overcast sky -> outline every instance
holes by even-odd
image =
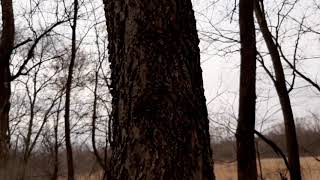
[[[235,7],[234,0],[193,0],[194,9],[197,21],[197,27],[199,31],[201,55],[205,93],[207,100],[209,113],[213,120],[224,125],[236,126],[236,122],[238,106],[239,72],[240,57],[239,52],[239,43],[233,43],[231,39],[239,40],[238,27],[238,7]],[[264,128],[275,122],[281,122],[282,117],[278,100],[273,85],[257,62],[258,69],[257,84],[257,127],[261,127],[261,120],[268,119],[264,124]],[[298,51],[298,57],[306,60],[299,60],[297,67],[309,77],[314,80],[320,82],[320,42],[319,44],[320,34],[308,33],[302,36]],[[100,32],[105,32],[104,15],[101,1],[86,1],[86,8],[81,7],[80,12],[86,17],[79,20],[78,31],[78,38],[80,39],[85,36],[81,47],[91,54],[96,53],[94,48],[90,48],[95,37],[92,26],[95,19],[93,13],[89,12],[93,9],[102,29]],[[308,85],[298,77],[294,86],[298,88],[290,93],[295,116],[302,117],[307,115],[311,112],[320,114],[320,93],[309,87],[302,87]],[[289,17],[299,20],[305,15],[305,23],[306,27],[311,26],[320,33],[320,26],[318,20],[320,16],[320,10],[316,7],[314,3],[320,4],[320,0],[308,1],[303,0],[293,7]],[[292,19],[286,18],[281,28],[281,44],[289,59],[292,59],[293,49],[299,24]],[[50,25],[50,20],[55,21],[55,16],[54,1],[42,1],[40,5],[43,11],[40,15],[34,18],[34,25],[41,24],[45,27],[45,22]],[[15,0],[15,13],[18,17],[16,23],[19,33],[24,32],[22,29],[25,23],[25,19],[21,15],[28,11],[29,1],[19,1]],[[265,6],[269,19],[269,23],[274,27],[277,22],[276,16],[281,4],[278,0],[269,1]],[[67,37],[71,32],[69,23],[54,30],[60,32]],[[261,36],[257,30],[257,48],[263,52],[267,52]],[[290,3],[282,9],[282,15],[291,9]],[[291,71],[287,69],[286,74],[290,76],[286,79],[291,83]],[[267,64],[272,69],[270,59],[266,58]],[[61,5],[59,12],[63,15],[63,8]],[[212,123],[211,126],[218,126],[218,123]],[[294,2],[294,0],[286,0],[289,2]],[[220,30],[220,35],[217,30]]]
[[[209,111],[214,119],[217,114],[225,113],[233,118],[237,117],[239,80],[239,73],[240,55],[238,51],[239,47],[236,43],[231,43],[226,39],[218,37],[217,28],[221,31],[223,36],[239,39],[237,32],[238,30],[238,6],[234,11],[234,0],[227,0],[223,1],[215,0],[193,0],[194,8],[198,24],[199,35],[202,40],[200,45],[202,53],[201,54],[205,93],[207,99]],[[257,127],[260,127],[260,121],[268,117],[269,121],[265,123],[266,127],[274,122],[281,122],[282,116],[277,95],[271,82],[257,62],[258,71],[257,84]],[[297,64],[298,69],[315,81],[320,82],[320,42],[319,44],[320,34],[308,33],[301,37],[301,41],[297,52],[300,59]],[[320,113],[320,93],[311,87],[303,87],[309,84],[298,77],[295,83],[296,89],[290,93],[295,117],[301,117],[310,115],[310,112]],[[319,0],[317,1],[303,1],[294,6],[290,13],[290,17],[300,20],[305,14],[305,25],[313,27],[320,32],[319,24],[317,21],[320,14],[320,10],[316,7],[314,3],[320,4]],[[287,18],[281,27],[282,37],[282,45],[289,59],[293,59],[294,45],[296,40],[299,24],[292,19]],[[265,5],[271,25],[275,26],[277,22],[276,14],[281,6],[280,2],[272,1]],[[257,32],[258,49],[264,52],[267,52],[264,44],[261,35]],[[281,13],[284,14],[289,11],[292,6],[288,6],[283,8]],[[291,71],[287,69],[286,73],[288,76],[287,81],[291,82]],[[271,63],[269,68],[272,69]],[[270,62],[270,59],[265,59]],[[211,34],[213,36],[207,37]]]

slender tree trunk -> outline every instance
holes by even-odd
[[[288,157],[290,176],[292,180],[301,180],[301,176],[299,156],[299,150],[298,143],[295,126],[294,118],[290,100],[289,94],[287,90],[285,77],[283,68],[279,52],[277,46],[273,40],[271,32],[269,31],[265,16],[257,0],[255,4],[255,12],[258,22],[261,31],[264,38],[271,57],[275,73],[276,80],[274,83],[279,99],[281,106],[283,114],[285,129]]]
[[[111,167],[108,180],[123,179],[140,179],[155,180],[162,179],[171,180],[176,179],[211,180],[215,179],[213,172],[212,153],[210,147],[209,124],[203,86],[202,73],[200,63],[199,40],[197,34],[195,18],[192,8],[191,0],[177,0],[173,1],[161,0],[154,1],[138,0],[105,0],[109,42],[109,56],[111,71],[111,93],[113,97],[112,103],[113,133],[114,146],[112,154]]]
[[[256,144],[256,146],[257,158],[259,167],[260,177],[259,175],[260,179],[260,180],[264,180],[263,175],[262,166],[260,154],[259,146],[259,142],[257,140],[255,144]]]
[[[59,162],[59,144],[58,140],[59,126],[60,110],[62,99],[62,97],[60,97],[58,108],[57,114],[54,126],[54,151],[53,149],[54,163],[53,173],[51,179],[52,180],[58,180]]]
[[[93,110],[92,123],[92,128],[91,130],[92,136],[91,136],[93,151],[97,161],[101,168],[104,168],[102,169],[106,170],[106,167],[102,158],[100,155],[98,150],[96,146],[96,142],[95,138],[96,134],[96,127],[97,109],[97,101],[98,81],[98,76],[99,70],[97,69],[95,73],[95,77],[94,94]]]
[[[2,31],[0,45],[0,168],[4,167],[8,158],[9,144],[10,138],[8,133],[9,127],[9,121],[10,99],[11,94],[10,81],[10,68],[9,66],[11,53],[13,49],[14,43],[15,26],[14,25],[14,17],[12,4],[12,0],[1,0],[2,16]]]
[[[69,68],[67,81],[66,86],[66,90],[65,111],[65,139],[67,155],[68,176],[68,180],[74,180],[74,172],[73,157],[71,140],[70,133],[71,135],[70,124],[70,102],[71,90],[73,75],[73,70],[75,62],[76,56],[76,35],[78,7],[78,0],[74,0],[74,14],[73,25],[71,26],[72,30],[72,43],[71,58]]]
[[[54,128],[54,135],[55,139],[54,148],[54,164],[53,173],[51,179],[52,180],[56,180],[58,179],[59,163],[59,158],[58,153],[59,153],[58,136],[58,120],[55,122],[57,123]]]
[[[255,30],[253,12],[253,0],[240,0],[239,9],[240,7],[239,18],[240,30],[241,52],[240,86],[239,105],[239,116],[237,130],[236,134],[237,146],[237,158],[238,176],[238,180],[256,180],[257,178],[256,156],[255,147],[254,137],[255,121],[255,106],[256,94],[255,90],[256,80],[256,49]]]

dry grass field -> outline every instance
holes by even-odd
[[[262,167],[262,172],[263,180],[280,180],[280,173],[284,174],[288,174],[285,165],[281,159],[264,159],[261,161]],[[303,180],[320,180],[320,162],[315,160],[315,159],[310,157],[301,158],[301,160],[302,172]],[[219,180],[236,180],[237,178],[236,167],[236,162],[232,163],[216,163],[215,166],[215,171],[216,179]]]
[[[288,173],[282,160],[280,159],[264,159],[261,161],[262,165],[262,170],[263,180],[281,180],[280,175],[280,173],[284,174],[288,174]],[[305,158],[301,158],[302,172],[303,180],[320,180],[320,162],[315,160],[314,158],[308,157],[303,157]],[[236,162],[232,163],[215,163],[215,171],[216,179],[219,180],[235,180],[237,179],[236,168]],[[95,174],[96,175],[77,177],[77,180],[101,180],[102,175],[100,173],[99,175]],[[65,180],[65,178],[61,178],[60,180]]]

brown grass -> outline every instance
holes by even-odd
[[[268,158],[270,159],[264,159],[261,161],[262,165],[262,170],[263,180],[280,180],[280,173],[288,175],[287,169],[286,169],[285,165],[281,159],[274,159]],[[311,157],[303,157],[305,158],[301,158],[302,174],[302,179],[305,180],[319,180],[320,178],[320,162]],[[216,180],[237,180],[237,171],[236,162],[231,162],[233,163],[215,163],[215,172]],[[78,175],[77,180],[101,180],[102,178],[102,174],[96,174],[89,176],[90,175],[84,176],[79,176]],[[67,178],[61,178],[58,180],[64,180]],[[259,175],[260,177],[260,173],[259,171]]]
[[[271,159],[264,159],[261,161],[262,165],[262,171],[263,179],[266,180],[280,180],[280,173],[289,175],[288,174],[285,165],[281,159],[273,159],[269,158]],[[302,175],[304,180],[319,180],[320,178],[320,162],[311,157],[310,157],[301,158]],[[216,163],[215,166],[215,171],[216,179],[219,180],[236,180],[237,178],[236,166],[236,162],[232,163]],[[259,171],[259,175],[260,177],[260,173]]]
[[[270,158],[268,159],[264,159],[261,161],[262,163],[263,180],[280,180],[280,176],[279,173],[285,174],[288,175],[288,173],[285,167],[285,165],[281,159],[274,159]],[[320,162],[311,157],[303,157],[305,158],[301,158],[302,174],[304,180],[319,180],[320,178]],[[216,161],[215,166],[215,172],[216,180],[237,180],[236,163],[237,162],[229,163],[217,163]],[[77,180],[101,180],[103,175],[99,174],[100,175],[94,174],[96,175],[86,176],[81,176],[77,177]],[[67,178],[61,178],[58,180],[64,180]],[[260,173],[259,171],[259,175],[260,177]]]

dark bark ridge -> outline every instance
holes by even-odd
[[[105,2],[109,42],[110,66],[112,71],[111,76],[111,93],[113,97],[112,104],[113,144],[112,142],[113,153],[111,161],[109,179],[214,179],[209,134],[209,124],[202,79],[202,71],[200,66],[199,43],[191,1],[180,0],[172,1],[159,0],[155,1],[132,0],[124,1],[109,0]]]

